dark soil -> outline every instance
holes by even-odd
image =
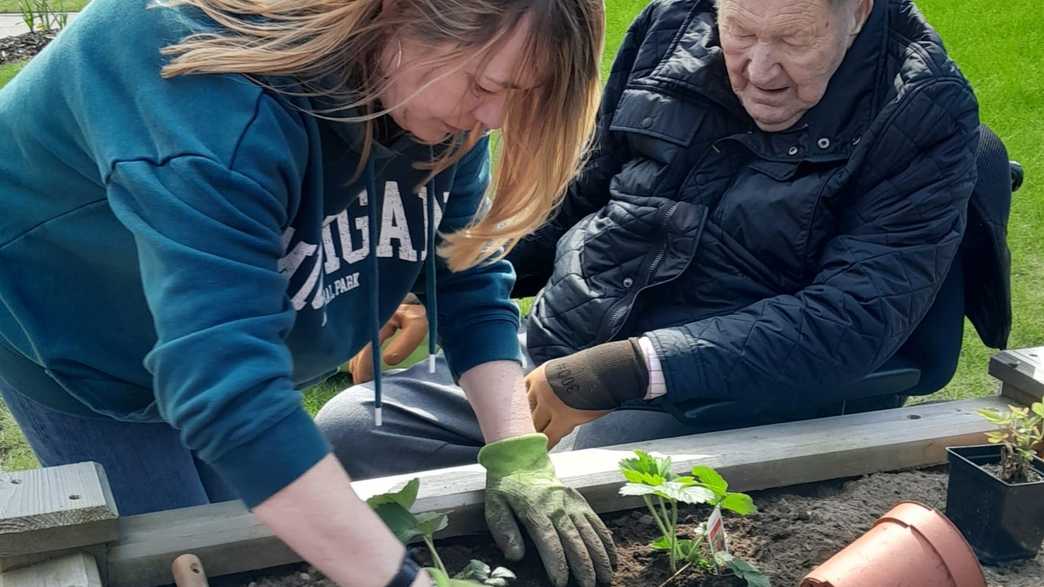
[[[775,587],[796,587],[803,576],[866,531],[878,517],[903,500],[918,501],[942,511],[945,507],[946,475],[938,470],[877,474],[849,481],[834,481],[755,493],[753,497],[760,511],[746,518],[726,515],[730,550],[737,556],[748,560],[770,576]],[[605,516],[616,537],[620,558],[614,586],[657,586],[671,575],[665,557],[651,553],[645,545],[656,537],[655,524],[645,511],[637,510]],[[487,536],[446,540],[439,543],[439,554],[451,570],[461,569],[470,558],[479,558],[490,564],[507,566],[520,576],[515,587],[543,587],[548,585],[538,559],[531,554],[519,563],[507,563]],[[300,565],[267,574],[216,580],[210,584],[244,587],[296,587],[333,585],[313,570]],[[985,569],[988,585],[992,587],[1044,587],[1044,553],[1031,560]],[[682,516],[681,530],[691,532],[707,513],[694,508]],[[674,587],[704,587],[699,576],[687,575],[669,583]],[[425,550],[413,549],[417,558],[427,561]]]
[[[49,31],[45,32],[31,32],[15,36],[0,38],[0,65],[15,62],[28,60],[40,52],[54,38],[58,31]]]
[[[1028,477],[1026,480],[1018,481],[1008,481],[1008,483],[1038,483],[1044,481],[1044,476],[1037,472],[1037,469],[1029,469]],[[984,464],[979,466],[985,471],[998,479],[1002,479],[1002,468],[1000,464]]]

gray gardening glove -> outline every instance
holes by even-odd
[[[556,587],[566,587],[571,573],[578,585],[586,587],[611,583],[616,562],[616,552],[611,533],[587,502],[576,490],[565,486],[557,477],[547,452],[547,437],[536,433],[490,443],[480,450],[478,461],[487,471],[485,515],[488,526],[498,546],[509,560],[518,561],[524,556],[524,543],[517,521],[521,521],[539,553],[552,584]]]

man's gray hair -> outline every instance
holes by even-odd
[[[855,0],[829,0],[832,6],[836,8],[847,4]],[[713,0],[715,7],[719,6],[722,0]]]

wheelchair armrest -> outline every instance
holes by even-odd
[[[922,371],[909,359],[899,356],[895,356],[875,371],[858,381],[847,386],[841,391],[839,399],[847,400],[892,395],[902,395],[915,387],[920,382]]]

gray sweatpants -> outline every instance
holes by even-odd
[[[462,390],[454,384],[444,356],[440,353],[436,360],[436,373],[430,374],[426,361],[383,378],[383,427],[373,425],[373,384],[353,386],[334,397],[317,413],[317,423],[354,480],[475,463],[478,452],[484,443],[477,420]],[[634,410],[619,410],[578,428],[559,443],[552,452],[604,446],[698,433],[701,429],[684,425],[670,415],[660,411]],[[520,334],[520,341],[525,349],[524,334]],[[527,356],[527,371],[533,367]]]

